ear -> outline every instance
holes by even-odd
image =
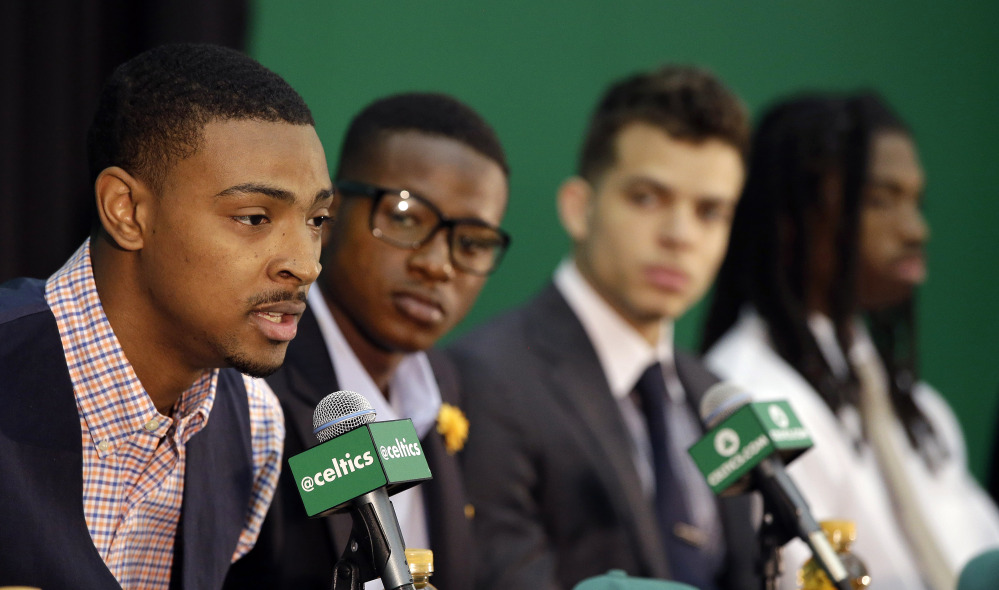
[[[592,200],[594,196],[592,188],[588,181],[575,175],[563,182],[558,191],[557,202],[559,217],[564,228],[574,242],[578,243],[584,240],[589,232],[590,216],[593,205]]]
[[[98,213],[102,227],[116,244],[126,250],[135,251],[143,248],[143,215],[147,206],[147,201],[151,196],[146,186],[120,167],[114,166],[101,171],[95,182],[95,194]]]

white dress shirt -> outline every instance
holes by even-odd
[[[835,415],[812,386],[774,351],[763,321],[755,312],[746,310],[735,325],[711,349],[705,359],[713,371],[747,389],[758,400],[787,399],[814,441],[814,446],[787,468],[818,520],[843,518],[855,521],[858,535],[852,550],[864,561],[872,578],[871,587],[880,590],[917,590],[924,588],[916,561],[893,511],[892,503],[873,452],[862,439],[858,411],[850,405]],[[899,448],[910,450],[904,461],[913,486],[926,510],[926,517],[957,572],[977,552],[999,545],[999,512],[967,470],[965,444],[959,423],[944,399],[924,382],[914,388],[914,398],[951,454],[937,471],[930,471],[919,454],[910,448],[901,422],[894,426]],[[829,319],[815,316],[808,323],[833,370],[844,370],[846,359],[836,341]],[[782,590],[797,589],[796,574],[810,554],[804,542],[794,540],[785,547]],[[867,336],[861,331],[858,342],[863,346]]]
[[[387,421],[410,417],[421,440],[434,426],[442,403],[441,394],[426,354],[422,352],[408,354],[398,365],[389,382],[390,400],[385,398],[345,339],[319,289],[314,287],[308,294],[308,305],[315,315],[331,358],[340,389],[357,392],[368,400],[377,413],[377,421]],[[417,486],[391,496],[407,548],[434,548],[430,546],[423,488]],[[380,579],[365,583],[365,590],[382,590]]]

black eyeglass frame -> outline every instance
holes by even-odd
[[[374,237],[398,247],[411,250],[418,249],[430,241],[443,227],[448,233],[448,252],[451,263],[462,271],[481,276],[486,276],[494,272],[499,266],[512,240],[511,236],[501,228],[490,224],[478,218],[449,218],[442,213],[439,208],[425,197],[407,189],[392,189],[355,181],[338,181],[333,184],[341,196],[359,196],[374,199],[369,219],[369,229]],[[420,242],[403,242],[388,237],[375,224],[375,219],[381,201],[385,195],[392,194],[400,196],[404,192],[408,194],[408,199],[414,199],[437,216],[438,222]],[[454,228],[459,225],[472,225],[489,229],[495,232],[500,239],[499,249],[494,257],[492,267],[485,272],[470,268],[456,259],[454,252]]]

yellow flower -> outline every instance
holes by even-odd
[[[465,415],[458,407],[445,403],[440,408],[437,420],[437,432],[444,436],[446,449],[449,454],[454,454],[462,449],[468,436],[469,423]]]

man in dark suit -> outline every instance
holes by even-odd
[[[715,380],[694,357],[672,352],[672,323],[701,298],[710,285],[724,255],[733,212],[743,184],[748,126],[745,110],[737,98],[709,73],[689,67],[667,67],[627,78],[611,87],[592,116],[577,175],[563,183],[558,192],[559,216],[573,243],[573,256],[559,265],[552,283],[533,300],[469,333],[448,349],[459,367],[471,425],[464,461],[469,494],[476,508],[475,531],[480,553],[477,590],[508,588],[568,590],[581,580],[617,567],[637,576],[677,579],[703,589],[755,588],[755,542],[747,497],[716,502],[685,451],[702,434],[696,410],[700,397]]]
[[[337,192],[333,220],[324,242],[319,289],[310,291],[307,309],[283,367],[268,380],[281,402],[287,424],[286,459],[315,445],[312,414],[322,397],[341,388],[358,392],[371,402],[380,420],[412,417],[434,479],[392,497],[407,547],[432,549],[435,559],[434,584],[442,590],[473,589],[473,560],[469,507],[459,471],[458,454],[464,442],[465,425],[454,372],[444,355],[424,352],[465,316],[508,245],[509,237],[498,227],[508,202],[507,166],[502,148],[491,127],[467,106],[445,95],[411,93],[375,101],[354,118],[345,138],[335,181]],[[227,587],[328,589],[332,580],[334,564],[344,549],[352,520],[346,515],[308,520],[289,469],[285,471],[255,550],[233,567]],[[366,588],[382,588],[377,580]]]

